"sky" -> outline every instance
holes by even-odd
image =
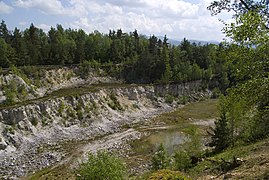
[[[82,29],[89,34],[95,30],[97,30],[102,33],[108,33],[110,29],[121,29],[125,32],[133,32],[136,28],[139,34],[162,36],[166,35],[170,39],[180,40],[186,38],[191,40],[218,41],[223,41],[224,35],[222,32],[223,24],[218,20],[221,19],[229,21],[230,15],[226,13],[216,16],[212,16],[206,8],[212,0],[12,0],[0,0],[0,19],[5,21],[9,29],[13,30],[16,27],[22,30],[29,27],[31,23],[47,32],[50,28],[60,24],[65,28]]]

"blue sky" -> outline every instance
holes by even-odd
[[[160,36],[166,35],[171,39],[175,39],[179,40],[183,38],[199,40],[212,40],[221,41],[224,37],[221,31],[223,24],[217,19],[221,18],[229,21],[229,14],[225,13],[218,17],[210,15],[206,8],[212,0],[13,0],[0,0],[0,19],[4,20],[10,29],[17,27],[22,30],[28,27],[32,23],[38,27],[48,31],[52,25],[54,28],[56,24],[60,24],[65,28],[82,29],[89,33],[97,30],[103,33],[108,33],[109,29],[117,29],[121,28],[123,31],[130,32],[137,28],[139,33],[147,35],[154,34]]]

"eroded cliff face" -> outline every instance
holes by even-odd
[[[87,76],[83,76],[78,67],[68,68],[69,67],[60,68],[56,68],[47,70],[41,69],[35,69],[34,67],[29,67],[30,69],[26,70],[14,70],[0,75],[0,104],[9,103],[12,101],[11,103],[24,101],[26,100],[38,98],[45,96],[50,93],[59,89],[65,88],[76,87],[84,84],[109,83],[119,83],[120,81],[110,77],[104,76],[102,70],[96,71],[98,70],[91,69],[87,74]],[[32,68],[35,70],[29,70]]]
[[[115,130],[121,123],[132,123],[132,119],[127,117],[133,114],[139,114],[167,106],[172,106],[164,103],[165,95],[169,94],[177,97],[197,94],[199,87],[199,82],[180,85],[160,86],[139,86],[135,85],[127,87],[121,87],[115,88],[105,87],[95,90],[97,92],[91,92],[81,95],[69,95],[57,98],[58,97],[53,97],[46,100],[37,100],[25,105],[3,108],[5,109],[0,110],[1,134],[1,150],[5,150],[9,145],[14,150],[22,145],[24,141],[29,141],[28,137],[41,137],[45,139],[54,139],[63,137],[69,139],[76,139],[88,134],[83,131],[87,127],[95,127],[104,128],[104,131],[109,131],[109,127],[113,127]],[[123,118],[124,122],[120,122]],[[75,87],[73,90],[76,91]]]
[[[47,93],[39,94],[38,98],[14,105],[0,108],[0,178],[16,178],[39,169],[50,166],[60,161],[67,155],[63,149],[57,150],[58,145],[72,141],[79,141],[91,139],[104,135],[117,132],[125,125],[137,123],[141,121],[145,121],[152,116],[171,110],[182,103],[182,97],[194,98],[198,99],[210,96],[209,91],[201,91],[201,82],[197,82],[175,85],[136,85],[108,84],[90,85],[93,81],[89,83],[72,80],[69,80],[68,83],[63,81],[52,87],[63,87],[63,84],[68,84],[69,89],[62,91],[56,95],[44,95]],[[80,89],[72,86],[79,83]],[[108,82],[110,78],[103,78],[103,81]],[[168,94],[170,97],[169,104],[166,100]],[[16,77],[19,81],[23,84],[23,80]],[[47,147],[46,151],[43,147]]]

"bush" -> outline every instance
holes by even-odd
[[[98,70],[100,67],[100,63],[96,62],[98,61],[92,60],[90,61],[85,61],[80,64],[79,67],[80,76],[83,78],[86,78],[90,73],[91,71],[92,73],[92,69]]]
[[[15,92],[9,91],[5,91],[5,93],[6,99],[4,103],[7,105],[10,105],[15,103],[16,101],[17,94]]]
[[[189,179],[184,176],[179,172],[165,169],[166,170],[160,170],[156,172],[155,172],[151,175],[149,179],[152,180],[161,180],[159,179],[166,180],[185,180]]]
[[[181,104],[185,104],[189,102],[189,97],[187,96],[181,96],[179,99],[179,103]]]
[[[62,101],[59,107],[58,112],[61,116],[62,114],[63,113],[65,109],[65,105],[63,101]]]
[[[25,85],[24,84],[18,87],[18,94],[20,98],[20,99],[24,100],[24,99],[27,95],[27,91]]]
[[[202,152],[202,141],[199,130],[196,126],[191,126],[185,130],[188,135],[189,135],[190,141],[189,141],[185,143],[186,149],[186,150],[191,157],[195,157],[197,158],[201,156]],[[193,161],[192,163],[194,163]]]
[[[12,126],[8,127],[7,126],[6,132],[10,133],[11,134],[15,134],[15,131]]]
[[[79,120],[82,120],[83,118],[83,113],[81,109],[77,110],[77,116]]]
[[[66,109],[67,115],[67,116],[72,118],[76,118],[76,111],[75,110],[70,107],[72,106],[67,106],[67,111]]]
[[[88,160],[87,162],[82,164],[78,171],[78,175],[77,179],[98,180],[111,179],[116,180],[120,180],[125,178],[126,174],[126,169],[123,163],[120,159],[115,156],[110,154],[107,152],[103,151],[99,151],[96,155],[91,153],[88,156]]]
[[[175,98],[173,95],[167,94],[165,97],[165,102],[167,103],[172,104]]]
[[[33,126],[37,126],[38,122],[38,119],[36,118],[32,118],[31,121],[30,121]]]
[[[109,102],[108,103],[109,107],[114,110],[123,110],[123,108],[117,98],[115,94],[113,92],[110,96],[111,101]]]
[[[174,161],[174,163],[176,170],[185,171],[190,168],[192,164],[191,163],[191,158],[187,152],[185,151],[181,151],[183,150],[176,152],[174,156],[175,163]]]
[[[16,102],[18,93],[18,89],[17,84],[15,80],[11,80],[9,85],[8,85],[3,88],[5,93],[6,99],[4,103],[8,105],[14,104]]]
[[[213,99],[217,98],[222,94],[220,89],[218,88],[214,88],[212,91],[212,98],[215,98]]]
[[[28,77],[37,78],[39,73],[39,71],[37,67],[35,66],[23,66],[22,68],[21,66],[21,71]]]
[[[160,144],[160,145],[157,151],[154,155],[152,159],[152,166],[153,170],[165,169],[169,166],[170,160],[165,149],[164,148],[163,144]]]

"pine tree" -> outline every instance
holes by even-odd
[[[163,169],[167,168],[169,165],[169,158],[165,149],[163,145],[164,144],[160,144],[160,145],[157,151],[153,157],[152,162],[152,167],[154,170]]]
[[[214,129],[212,128],[213,133],[208,132],[212,137],[211,136],[211,141],[209,144],[210,147],[214,147],[215,151],[215,152],[219,152],[225,149],[229,146],[231,142],[230,137],[230,129],[229,129],[226,115],[226,111],[222,110],[221,113],[220,118],[215,121],[215,127]]]

